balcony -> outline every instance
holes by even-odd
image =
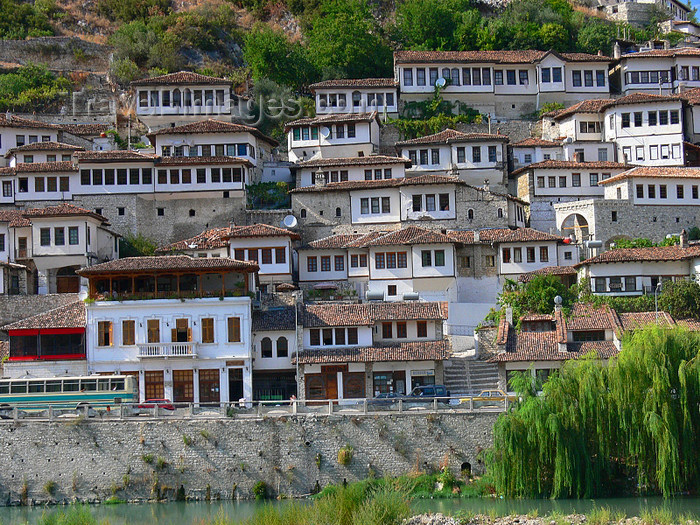
[[[197,357],[197,344],[192,342],[172,342],[168,343],[160,343],[138,344],[138,358],[156,358],[183,357]]]

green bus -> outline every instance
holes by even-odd
[[[21,405],[24,410],[31,409],[39,410],[53,406],[59,408],[79,408],[83,406],[98,407],[104,407],[115,404],[138,402],[137,380],[134,376],[121,375],[99,376],[87,376],[59,377],[15,379],[0,379],[0,409],[5,409]]]

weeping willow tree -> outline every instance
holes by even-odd
[[[522,399],[510,412],[501,416],[494,429],[494,446],[489,455],[489,467],[498,491],[509,496],[586,497],[635,493],[659,493],[668,496],[684,491],[698,492],[700,484],[700,335],[680,329],[665,330],[650,326],[626,338],[619,356],[605,365],[591,357],[567,363],[543,385],[543,395],[536,395],[530,375],[526,373],[514,378],[512,386],[521,393]]]

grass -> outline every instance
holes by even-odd
[[[43,512],[36,525],[98,525],[97,519],[93,515],[90,509],[87,505],[77,505],[69,507],[67,510],[57,510],[49,512]]]

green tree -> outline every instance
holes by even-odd
[[[168,72],[180,70],[184,65],[184,60],[180,52],[182,41],[172,32],[166,31],[168,23],[165,17],[153,16],[146,22],[138,20],[123,25],[110,37],[110,43],[115,47],[115,60],[129,59],[140,68],[160,68]]]
[[[170,13],[172,8],[171,0],[98,0],[98,11],[105,16],[113,20],[117,20],[123,22],[130,22],[134,20],[142,20],[146,21],[154,12],[165,14]]]
[[[536,277],[527,283],[517,283],[511,280],[507,280],[500,295],[498,296],[497,303],[501,307],[500,311],[493,311],[488,317],[492,319],[499,318],[503,314],[506,306],[512,307],[514,321],[529,313],[551,314],[555,307],[554,299],[559,295],[562,299],[562,307],[567,310],[576,299],[576,295],[572,289],[566,287],[558,277],[550,275],[535,276]]]
[[[458,48],[456,39],[458,27],[462,21],[462,13],[469,10],[470,4],[469,0],[404,0],[396,7],[396,23],[395,30],[404,46],[410,49],[445,50],[454,50]]]
[[[662,293],[659,295],[658,302],[659,308],[669,313],[675,319],[683,319],[687,318],[700,319],[700,286],[696,281],[686,280],[666,283],[663,287]]]
[[[612,51],[612,43],[616,36],[616,29],[614,25],[610,23],[595,19],[584,21],[578,32],[576,43],[576,47],[578,51],[594,54],[601,50],[605,55],[610,55]]]
[[[309,56],[316,69],[320,71],[323,78],[357,78],[382,76],[387,77],[392,75],[392,52],[381,35],[381,28],[372,13],[366,0],[331,0],[322,6],[322,16],[315,19],[307,35]]]
[[[131,233],[119,239],[120,254],[120,258],[143,256],[153,256],[158,246],[155,241],[146,237],[141,233],[136,234]]]
[[[290,42],[283,32],[274,30],[265,24],[258,23],[246,35],[244,41],[244,58],[250,69],[252,75],[255,80],[266,78],[271,80],[278,84],[288,86],[298,90],[314,79],[315,73],[305,51],[300,44]]]
[[[54,34],[46,12],[36,7],[33,3],[27,2],[17,2],[13,0],[0,0],[0,12],[2,15],[0,18],[0,38],[7,39],[24,39],[28,37],[49,36]]]
[[[461,19],[455,32],[455,38],[458,49],[463,50],[479,50],[479,45],[480,35],[484,28],[484,20],[480,12],[476,9],[470,9],[462,13]]]
[[[606,364],[594,359],[569,361],[543,385],[543,395],[533,396],[525,381],[523,399],[510,412],[499,417],[494,429],[494,446],[488,457],[487,465],[498,492],[509,496],[594,497],[598,495],[626,495],[632,492],[661,493],[666,496],[694,490],[699,484],[700,448],[700,413],[697,409],[697,401],[700,397],[700,335],[680,329],[665,330],[652,325],[625,337],[620,355]]]
[[[545,49],[552,49],[556,51],[566,51],[569,47],[568,43],[569,35],[566,29],[561,24],[555,23],[547,23],[540,27],[539,32],[539,37]]]
[[[39,110],[63,100],[69,93],[72,83],[64,77],[57,77],[44,66],[30,63],[10,73],[0,75],[0,111],[12,110],[21,111]]]

